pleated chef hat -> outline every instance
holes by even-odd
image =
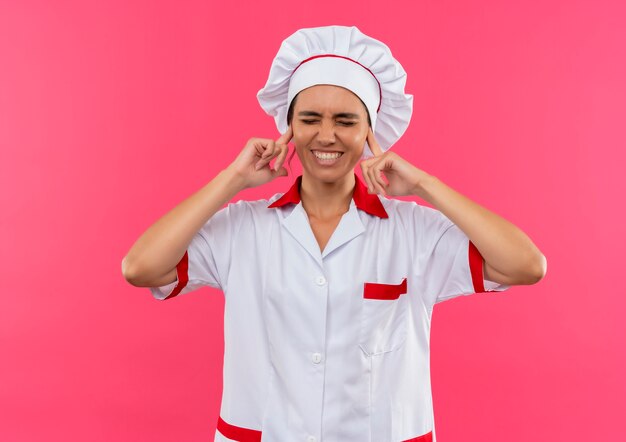
[[[288,126],[287,115],[290,104],[296,94],[302,90],[317,84],[329,84],[343,87],[355,93],[367,107],[375,137],[383,151],[388,150],[403,134],[407,128],[412,114],[413,96],[404,93],[407,75],[400,63],[393,57],[389,48],[383,43],[364,34],[356,26],[332,26],[300,29],[283,41],[272,63],[266,85],[257,94],[258,101],[266,113],[274,117],[277,127],[281,134],[285,132]],[[363,158],[374,156],[366,142]]]

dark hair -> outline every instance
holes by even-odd
[[[299,93],[295,95],[290,104],[288,109],[287,118],[287,123],[289,126],[292,122],[293,117],[293,113],[296,101],[299,94]]]

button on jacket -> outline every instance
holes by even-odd
[[[484,280],[482,256],[464,233],[440,212],[429,207],[372,194],[355,174],[356,184],[348,212],[344,214],[323,251],[319,247],[300,199],[301,175],[286,193],[260,200],[231,203],[219,211],[197,232],[177,267],[177,280],[165,286],[149,288],[156,299],[165,300],[208,286],[221,289],[225,295],[224,326],[225,345],[222,402],[214,441],[313,442],[435,442],[435,433],[430,380],[429,341],[432,311],[435,304],[461,295],[506,290],[508,286]]]

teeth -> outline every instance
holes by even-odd
[[[342,153],[338,152],[339,153],[323,153],[315,151],[314,152],[315,156],[320,159],[330,160],[331,159],[336,159],[340,157]]]

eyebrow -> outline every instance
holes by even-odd
[[[333,118],[359,119],[359,115],[354,113],[343,112],[341,113],[337,113],[333,115]],[[306,110],[307,111],[302,111],[298,113],[298,116],[310,116],[321,117],[323,116],[319,113],[314,111]]]

